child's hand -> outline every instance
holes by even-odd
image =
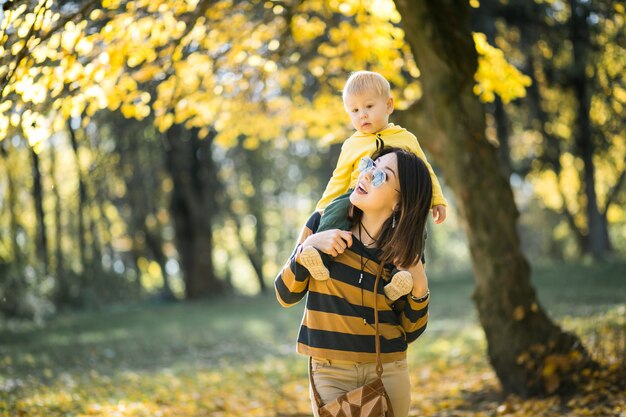
[[[352,233],[349,231],[345,231],[337,229],[332,229],[310,235],[303,243],[302,246],[312,246],[320,251],[328,254],[333,257],[335,257],[344,252],[346,248],[352,246]]]
[[[446,218],[446,206],[442,205],[437,205],[433,206],[432,211],[433,218],[436,224],[440,224],[444,222]]]

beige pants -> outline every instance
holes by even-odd
[[[362,363],[312,358],[312,364],[313,382],[324,404],[328,403],[341,395],[366,384],[376,379],[376,363]],[[402,360],[383,364],[383,371],[382,380],[392,405],[395,417],[408,417],[410,405],[410,378],[406,359]],[[314,416],[319,417],[317,406],[311,390],[310,395]]]

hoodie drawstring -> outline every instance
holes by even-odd
[[[380,133],[377,133],[376,136],[376,150],[378,151],[384,147],[385,145]]]

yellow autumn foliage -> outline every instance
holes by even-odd
[[[525,96],[525,88],[531,85],[530,77],[523,74],[516,68],[505,60],[503,51],[492,46],[487,42],[486,35],[481,33],[474,33],[473,36],[477,51],[479,55],[478,63],[478,67],[475,77],[477,83],[474,88],[474,93],[480,97],[481,101],[486,102],[490,102],[494,101],[496,95],[500,96],[504,103],[508,103],[513,100]]]
[[[396,107],[403,110],[421,97],[420,74],[399,26],[400,16],[391,0],[347,1],[330,0],[302,2],[285,6],[268,2],[217,1],[197,16],[199,1],[153,0],[107,1],[89,14],[90,21],[67,22],[61,30],[39,41],[60,22],[60,14],[52,11],[52,2],[42,0],[30,11],[25,3],[5,14],[0,24],[0,36],[5,39],[10,27],[15,33],[14,43],[0,45],[0,52],[15,56],[26,47],[29,51],[25,60],[0,60],[0,75],[13,74],[3,91],[0,109],[0,140],[19,130],[33,145],[42,143],[71,118],[81,118],[84,125],[101,110],[119,111],[126,117],[140,120],[152,116],[155,126],[163,133],[175,123],[198,128],[204,138],[212,127],[217,131],[216,144],[231,148],[245,135],[244,147],[254,150],[262,141],[315,139],[322,146],[343,141],[352,131],[342,109],[340,91],[349,72],[367,68],[382,73],[392,84]],[[479,59],[474,90],[483,102],[492,102],[497,95],[506,103],[524,96],[531,80],[512,65],[501,49],[489,44],[484,33],[472,34]],[[558,210],[566,206],[574,213],[581,213],[579,163],[565,154],[560,178],[536,168],[530,179],[538,196],[551,208]],[[620,47],[608,43],[597,76],[610,100],[593,99],[590,113],[593,123],[603,127],[612,112],[620,115],[626,105],[626,90],[609,82],[626,69],[626,57]],[[597,169],[598,203],[602,206],[623,162],[624,142],[619,132],[608,132],[607,139],[616,152],[594,159]],[[542,91],[548,111],[559,115],[547,123],[546,131],[565,141],[572,137],[575,113],[559,107],[563,92]],[[511,149],[519,157],[538,153],[541,140],[528,131]],[[619,16],[606,23],[607,36],[613,36],[620,28]],[[610,222],[625,218],[624,209],[613,206],[608,213]],[[542,55],[563,61],[545,44],[539,44]],[[345,16],[336,27],[329,25],[337,12]],[[34,40],[25,39],[32,27],[40,30]],[[585,226],[583,215],[575,217],[578,225]]]
[[[366,67],[380,72],[392,82],[397,105],[401,109],[420,97],[419,72],[404,41],[404,32],[397,26],[400,16],[391,0],[302,2],[294,10],[288,27],[283,6],[268,3],[219,1],[209,7],[203,15],[195,16],[199,1],[138,0],[122,3],[110,0],[89,14],[91,21],[67,22],[61,31],[38,44],[24,40],[33,24],[44,34],[58,23],[60,15],[51,11],[52,1],[42,1],[30,12],[24,4],[4,17],[2,28],[16,28],[19,40],[10,47],[13,56],[26,46],[33,59],[0,66],[0,72],[15,71],[15,77],[2,92],[3,97],[12,97],[13,106],[0,112],[0,138],[8,134],[12,114],[21,114],[23,109],[47,103],[60,112],[44,112],[44,117],[91,117],[101,109],[120,110],[125,117],[141,119],[153,114],[155,124],[162,132],[174,123],[201,128],[212,126],[218,130],[218,143],[228,147],[239,134],[252,135],[263,141],[287,134],[295,124],[302,134],[287,136],[340,140],[348,134],[337,96],[348,72]],[[507,101],[522,95],[526,81],[504,60],[500,51],[489,46],[479,34],[474,37],[482,60],[477,76],[481,97],[486,98],[498,93]],[[319,86],[313,100],[297,100],[307,86],[306,71],[317,79]],[[300,53],[314,46],[317,56],[309,60],[306,68],[299,67]],[[344,20],[336,27],[328,28],[327,23],[335,12],[350,17],[357,25]],[[275,55],[282,47],[293,49],[286,65]],[[401,70],[408,71],[415,79],[409,82],[401,76]],[[248,16],[274,16],[266,22]],[[144,90],[156,84],[156,95]],[[292,38],[286,41],[282,35],[288,29]]]

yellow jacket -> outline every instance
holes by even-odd
[[[386,128],[376,134],[371,134],[356,132],[343,143],[336,167],[322,197],[316,207],[317,211],[323,210],[334,199],[355,187],[359,176],[358,166],[361,158],[372,155],[377,149],[376,143],[378,135],[384,141],[384,145],[402,148],[412,152],[424,161],[430,173],[433,187],[433,196],[431,206],[440,205],[448,206],[444,197],[438,180],[433,170],[420,146],[416,137],[405,129],[399,126],[390,123]]]

